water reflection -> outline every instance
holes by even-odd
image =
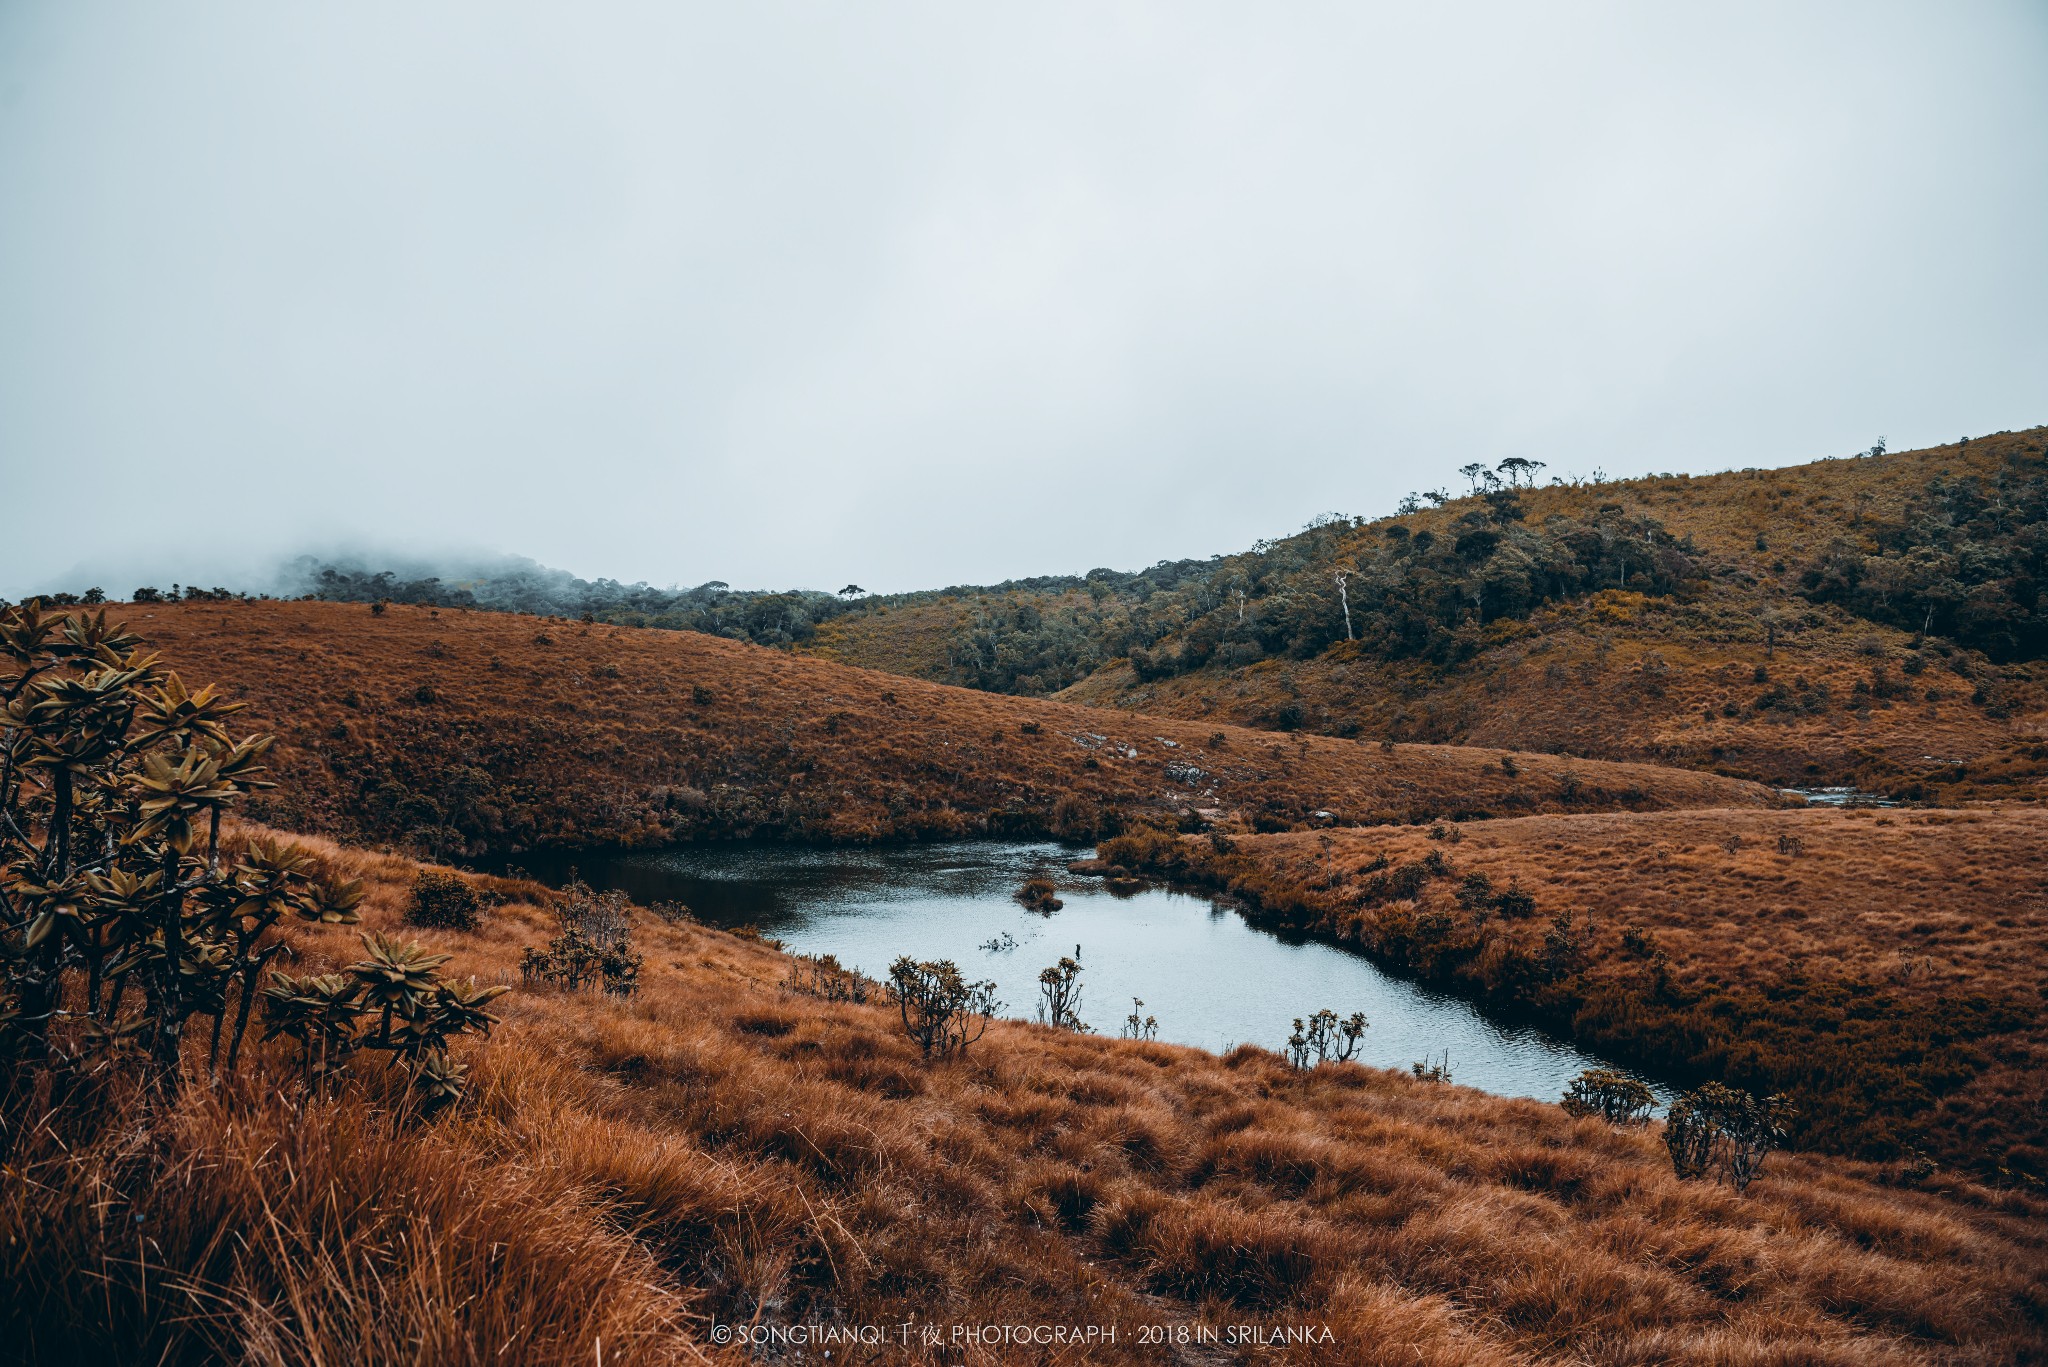
[[[1154,888],[1122,896],[1064,869],[1088,850],[1049,843],[961,843],[860,849],[749,845],[523,860],[534,875],[559,884],[574,870],[594,886],[623,889],[638,902],[681,901],[705,922],[724,927],[752,924],[799,952],[831,955],[878,978],[898,954],[953,959],[969,977],[994,979],[1009,1016],[1033,1015],[1039,971],[1064,955],[1076,955],[1085,968],[1082,1015],[1099,1033],[1114,1034],[1136,997],[1159,1023],[1160,1038],[1222,1052],[1241,1041],[1282,1048],[1293,1017],[1327,1005],[1342,1014],[1363,1009],[1371,1021],[1359,1058],[1397,1069],[1448,1050],[1455,1082],[1502,1094],[1555,1100],[1575,1073],[1601,1062],[1532,1029],[1501,1029],[1464,1003],[1389,976],[1361,957],[1330,945],[1264,930],[1209,899]],[[1027,910],[1010,896],[1025,877],[1053,877],[1065,906],[1047,916]]]

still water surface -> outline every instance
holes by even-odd
[[[752,924],[798,953],[835,955],[841,963],[882,979],[897,955],[954,960],[970,979],[993,979],[1008,1016],[1032,1018],[1038,997],[1037,974],[1063,955],[1077,955],[1084,969],[1082,1016],[1099,1033],[1116,1034],[1135,996],[1158,1022],[1160,1039],[1222,1051],[1244,1041],[1281,1050],[1294,1017],[1326,1006],[1343,1015],[1363,1009],[1370,1022],[1359,1057],[1372,1065],[1399,1068],[1448,1051],[1454,1081],[1500,1094],[1556,1100],[1577,1071],[1603,1063],[1533,1029],[1500,1027],[1466,1004],[1387,975],[1355,953],[1317,942],[1283,937],[1204,897],[1151,888],[1129,895],[1113,895],[1098,880],[1069,875],[1064,865],[1089,851],[1050,843],[963,842],[880,848],[812,848],[778,845],[705,847],[648,853],[585,853],[556,860],[531,855],[522,861],[529,872],[558,885],[574,872],[595,887],[623,889],[637,902],[682,901],[701,921],[724,928]],[[1033,874],[1053,877],[1065,906],[1047,916],[1027,910],[1010,895]]]

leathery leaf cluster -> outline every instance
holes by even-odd
[[[227,721],[242,707],[209,688],[191,691],[125,628],[100,614],[48,614],[26,605],[0,609],[0,1077],[138,1059],[156,1095],[174,1095],[185,1081],[189,1039],[204,1029],[206,1071],[214,1080],[235,1069],[257,998],[284,1012],[269,1033],[288,1033],[298,982],[282,993],[261,983],[283,943],[269,933],[282,921],[353,923],[361,886],[329,877],[312,854],[261,838],[234,852],[221,842],[222,815],[250,792],[274,786],[263,763],[271,738],[233,736]],[[460,1089],[460,1073],[445,1062],[445,1039],[492,1023],[480,1006],[498,991],[427,984],[440,958],[380,945],[347,975],[361,981],[355,996],[338,991],[321,1007],[326,1058],[340,1035],[388,1049],[413,1064],[426,1092],[444,1097]],[[342,1022],[358,1002],[369,1025]]]

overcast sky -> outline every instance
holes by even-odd
[[[898,589],[1205,556],[1295,529],[1320,511],[1378,514],[1469,460],[1525,455],[1564,473],[1718,469],[1920,444],[2048,422],[2048,4],[1493,5],[560,3],[0,3],[0,593],[225,577],[299,548],[493,549],[629,581]]]

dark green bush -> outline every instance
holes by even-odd
[[[926,1059],[947,1057],[963,1051],[981,1036],[1002,1004],[994,998],[994,981],[967,982],[951,960],[917,961],[903,955],[891,964],[891,982],[906,1033],[918,1046]]]
[[[1666,1121],[1666,1142],[1676,1175],[1683,1179],[1701,1178],[1710,1172],[1741,1193],[1760,1175],[1767,1153],[1783,1145],[1792,1110],[1778,1095],[1760,1097],[1711,1081],[1685,1094],[1672,1105]]]
[[[558,932],[544,948],[527,947],[522,956],[521,975],[529,985],[549,984],[573,992],[598,985],[609,996],[626,997],[635,994],[644,957],[632,947],[628,898],[622,891],[594,892],[586,885],[576,881],[566,888],[555,905]]]

